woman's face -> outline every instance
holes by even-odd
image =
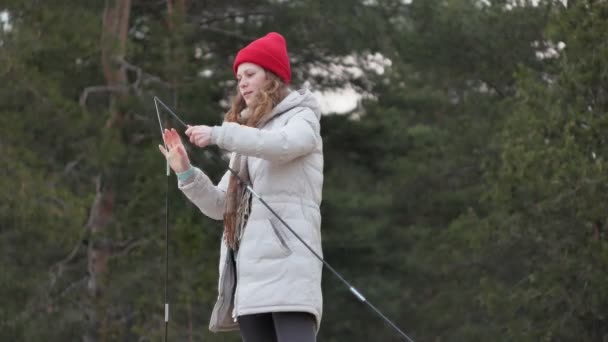
[[[248,107],[249,105],[250,107],[254,100],[257,96],[259,92],[263,87],[266,80],[266,73],[263,68],[256,64],[247,62],[248,63],[241,63],[237,69],[237,74],[238,88],[241,95],[244,99]]]

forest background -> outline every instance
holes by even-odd
[[[159,96],[189,123],[219,125],[235,84],[231,68],[235,53],[249,41],[272,31],[282,32],[289,45],[295,87],[304,86],[322,94],[347,90],[361,95],[356,107],[344,113],[326,112],[322,119],[325,165],[322,235],[325,258],[371,301],[416,341],[608,341],[607,159],[608,87],[608,2],[596,0],[561,1],[453,0],[247,0],[105,0],[4,0],[0,5],[0,243],[0,341],[161,341],[164,333],[165,192],[169,189],[170,255],[170,341],[239,341],[238,333],[214,334],[206,329],[216,293],[221,223],[207,219],[177,191],[174,174],[167,180],[164,161],[157,148],[161,140],[152,97]],[[324,315],[318,341],[397,341],[400,337],[361,303],[329,272],[323,273]],[[226,167],[201,150],[189,147],[194,162],[217,181]],[[162,120],[177,127],[167,114]]]

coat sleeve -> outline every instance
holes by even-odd
[[[229,171],[225,173],[216,187],[206,174],[196,167],[195,172],[194,179],[186,184],[178,183],[178,188],[185,194],[188,199],[200,209],[202,213],[211,218],[217,220],[223,220],[225,197],[226,192],[230,175]]]
[[[315,113],[309,109],[305,109],[289,119],[286,125],[278,129],[265,130],[227,122],[213,128],[211,142],[226,150],[248,156],[264,159],[272,162],[285,163],[312,152],[316,146],[320,135],[320,123]]]

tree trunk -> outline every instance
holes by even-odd
[[[108,340],[108,324],[111,319],[107,314],[103,299],[107,284],[108,262],[112,254],[113,242],[108,236],[104,236],[105,230],[112,217],[115,205],[115,193],[107,179],[103,175],[99,175],[97,179],[96,197],[92,205],[86,227],[89,231],[89,239],[87,255],[88,277],[87,287],[91,300],[85,314],[88,321],[88,325],[83,338],[83,342],[95,342]],[[104,129],[120,129],[124,122],[124,114],[117,103],[128,96],[127,87],[127,76],[125,68],[118,62],[125,56],[131,4],[131,0],[106,0],[103,16],[101,44],[101,55],[103,71],[107,86],[125,90],[110,93],[109,116]]]
[[[101,54],[103,70],[107,86],[118,89],[123,86],[126,89],[127,83],[127,76],[125,66],[118,62],[123,60],[126,52],[126,47],[131,4],[131,0],[106,0],[106,3],[103,16],[103,24],[101,41],[102,47]],[[124,115],[116,104],[117,100],[128,95],[126,90],[125,90],[112,93],[110,101],[110,116],[105,127],[112,128],[118,128],[123,124]]]

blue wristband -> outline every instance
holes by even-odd
[[[187,180],[194,175],[195,171],[193,167],[191,165],[186,171],[180,172],[176,172],[176,177],[177,175],[178,180],[182,182]]]

